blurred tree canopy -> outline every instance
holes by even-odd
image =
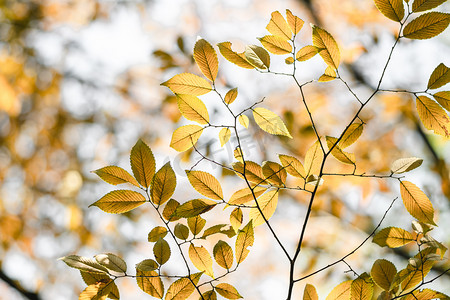
[[[82,282],[55,259],[70,252],[91,255],[101,249],[110,249],[137,263],[150,250],[146,244],[147,229],[152,223],[152,211],[143,209],[119,216],[108,216],[88,206],[106,189],[90,171],[111,164],[127,166],[129,150],[138,138],[145,140],[162,160],[175,157],[180,172],[196,153],[178,154],[168,147],[171,133],[180,119],[176,98],[159,84],[177,73],[185,72],[198,73],[191,52],[197,34],[214,43],[230,39],[238,47],[255,42],[254,37],[263,35],[263,24],[272,10],[289,8],[306,21],[331,29],[342,48],[344,71],[359,92],[369,94],[376,86],[370,65],[380,64],[394,38],[395,26],[377,11],[372,1],[351,0],[335,1],[317,0],[287,1],[175,1],[170,6],[167,1],[33,0],[1,0],[0,6],[0,293],[7,299],[72,299],[82,290]],[[400,157],[417,156],[425,159],[423,170],[415,173],[425,190],[434,197],[439,216],[441,241],[449,244],[450,209],[450,145],[447,140],[434,136],[421,126],[409,95],[399,93],[378,95],[379,106],[370,106],[363,114],[364,120],[384,120],[368,127],[357,153],[358,169],[389,173],[391,162]],[[376,225],[398,188],[378,179],[330,178],[329,184],[335,188],[321,190],[313,208],[313,217],[309,230],[313,233],[305,237],[306,254],[301,263],[306,274],[329,261],[318,254],[326,252],[329,260],[346,254],[343,244],[355,243]],[[290,141],[261,137],[259,131],[251,131],[248,140],[250,154],[265,160],[282,150],[302,157],[315,137],[305,109],[296,105],[296,89],[279,79],[261,87],[264,78],[254,74],[237,74],[233,66],[224,66],[217,78],[224,86],[234,87],[240,82],[246,82],[246,88],[240,92],[250,104],[267,95],[271,109],[281,114],[294,138]],[[449,66],[450,40],[448,30],[430,43],[408,42],[401,45],[387,81],[392,88],[407,85],[412,90],[422,86],[433,69],[442,60]],[[309,88],[308,93],[313,94],[312,113],[317,113],[318,127],[331,132],[340,120],[349,118],[357,109],[343,92],[340,98],[340,87],[332,85],[333,95],[328,90]],[[261,261],[266,252],[260,250],[248,264],[249,282],[240,283],[256,299],[262,299],[264,283],[273,284],[261,270],[283,273],[276,261],[268,260],[256,267],[251,262]],[[288,228],[297,218],[289,208],[295,203],[307,204],[307,199],[286,192],[286,208],[280,208],[275,220],[283,228]],[[369,257],[377,257],[376,249],[368,248],[351,259],[355,266],[365,266]],[[329,278],[328,290],[343,277],[334,270],[313,278],[317,283]],[[395,250],[384,253],[397,261],[409,258],[407,250]],[[218,157],[225,161],[233,155],[231,149],[218,150],[207,143],[206,151],[219,151]],[[409,221],[395,216],[404,208],[395,205],[388,219],[398,225]],[[125,281],[121,289],[125,293],[141,295],[135,286]],[[435,283],[449,287],[450,277],[448,273]],[[259,247],[272,249],[263,232]],[[312,66],[311,72],[319,74],[324,70]],[[449,267],[449,262],[436,267],[443,271]],[[442,10],[449,11],[449,4],[445,3]],[[299,37],[306,41],[308,34]]]

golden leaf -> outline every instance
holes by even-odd
[[[373,295],[373,285],[368,279],[363,277],[364,276],[360,276],[352,282],[351,287],[351,299],[354,300],[371,300]],[[367,275],[366,273],[363,274]]]
[[[449,117],[442,107],[432,100],[425,96],[419,96],[416,100],[416,105],[419,116],[423,124],[427,129],[432,130],[437,134],[447,137],[450,137],[450,119]]]
[[[161,226],[156,226],[149,232],[148,237],[148,242],[157,242],[160,238],[164,238],[167,234],[168,232],[166,228]]]
[[[450,111],[450,91],[442,91],[434,94],[433,96],[438,103],[444,108],[448,111]]]
[[[413,293],[408,295],[403,299],[406,300],[420,300],[439,299],[449,299],[450,297],[440,292],[429,289],[424,289],[422,290],[416,290],[412,292]]]
[[[340,53],[339,48],[336,42],[332,36],[327,31],[323,29],[313,25],[312,27],[313,31],[312,35],[313,41],[313,45],[318,48],[319,54],[327,65],[335,69],[337,69],[339,65],[340,61]]]
[[[115,166],[109,166],[93,171],[95,173],[103,180],[108,183],[114,185],[125,183],[130,183],[138,187],[139,187],[139,183],[125,170],[122,168]]]
[[[218,44],[219,50],[224,58],[240,67],[248,69],[254,69],[254,66],[247,61],[244,54],[242,53],[238,53],[234,52],[231,48],[231,43],[229,42],[223,42]]]
[[[304,168],[302,164],[297,158],[287,155],[281,155],[280,153],[279,158],[281,163],[288,173],[294,177],[305,178],[305,172]]]
[[[259,205],[259,210],[257,207],[251,208],[249,213],[249,217],[253,222],[253,226],[255,227],[265,223],[265,222],[271,218],[275,211],[277,206],[278,200],[278,190],[272,190],[264,194],[256,200]],[[260,212],[261,209],[262,215]]]
[[[193,147],[201,136],[204,127],[197,125],[186,125],[178,128],[173,133],[170,145],[172,148],[180,152],[185,151]]]
[[[326,139],[328,148],[330,149],[334,146],[333,151],[332,149],[331,153],[335,158],[343,163],[348,164],[355,164],[355,156],[354,154],[343,151],[338,145],[336,145],[338,139],[336,138],[327,136]]]
[[[180,219],[180,217],[176,216],[175,213],[176,209],[180,206],[180,203],[177,201],[173,199],[170,199],[165,206],[162,214],[165,219],[170,222]]]
[[[239,231],[238,230],[242,224],[243,220],[243,214],[241,208],[238,207],[234,209],[230,215],[230,223],[234,230],[237,231]]]
[[[200,124],[209,124],[209,115],[207,109],[205,105],[198,97],[190,95],[177,94],[177,101],[179,110],[184,117],[189,120],[194,121]]]
[[[253,109],[253,114],[255,121],[260,128],[265,131],[271,134],[287,136],[287,137],[292,138],[292,137],[281,118],[270,110],[263,108],[258,107]]]
[[[190,230],[193,234],[195,237],[195,235],[199,234],[204,227],[207,221],[200,216],[198,215],[194,217],[192,217],[187,219],[188,226]]]
[[[211,257],[207,250],[202,246],[200,247],[196,247],[192,244],[190,244],[189,251],[188,250],[190,260],[198,270],[213,278],[214,278],[212,266],[213,262]]]
[[[216,291],[222,296],[228,299],[238,299],[243,298],[238,292],[235,287],[227,283],[221,283],[216,286],[215,287]]]
[[[402,199],[406,209],[411,215],[421,222],[437,226],[436,225],[433,220],[434,218],[434,210],[431,202],[428,198],[417,186],[412,183],[408,181],[400,181],[400,190]]]
[[[210,83],[204,79],[196,75],[189,73],[182,73],[176,75],[167,81],[161,84],[162,85],[167,87],[175,94],[186,94],[196,96],[204,95],[212,90]]]
[[[193,282],[196,286],[202,274],[203,273],[197,273],[190,275],[190,278],[184,277],[177,280],[170,285],[167,291],[166,295],[165,300],[184,300],[188,298],[195,290],[195,286],[191,283]]]
[[[406,25],[403,31],[403,36],[407,38],[414,39],[428,39],[438,35],[446,29],[450,23],[450,14],[446,13],[436,12],[430,12],[419,16]]]
[[[434,8],[442,4],[448,0],[414,0],[413,4],[412,5],[412,12],[416,12],[414,13],[426,11]]]
[[[271,35],[267,35],[265,36],[259,39],[259,40],[264,47],[265,48],[270,52],[274,54],[279,55],[288,54],[292,52],[292,48],[291,44],[284,39],[278,36]]]
[[[121,258],[111,253],[102,253],[104,254],[99,254],[94,257],[96,261],[108,269],[119,273],[126,273],[127,267],[126,262]]]
[[[211,200],[202,199],[202,200],[198,199],[195,199],[188,201],[177,207],[176,211],[174,213],[176,216],[184,218],[191,218],[206,212],[212,209],[216,204],[216,203]]]
[[[442,63],[440,63],[434,70],[431,75],[428,82],[427,88],[430,89],[436,89],[450,82],[450,68],[449,68]]]
[[[292,33],[296,34],[300,31],[304,24],[304,21],[298,17],[292,14],[292,12],[288,9],[286,9],[286,14],[287,22],[292,32]]]
[[[295,63],[294,62],[294,58],[292,57],[288,57],[285,59],[285,63],[288,65]]]
[[[196,43],[194,47],[194,51],[193,55],[196,62],[204,76],[213,82],[215,81],[218,71],[218,62],[217,55],[213,47],[207,41],[203,39],[199,39]]]
[[[146,271],[152,271],[158,269],[159,267],[158,263],[155,260],[151,259],[146,259],[136,264],[136,269],[138,269],[145,272]]]
[[[305,287],[303,295],[303,300],[319,300],[317,292],[314,286],[310,284],[306,284]]]
[[[379,259],[374,262],[371,270],[371,274],[372,278],[376,284],[384,290],[389,291],[394,278],[397,272],[395,265],[391,262],[385,259]]]
[[[363,131],[363,124],[361,123],[353,123],[347,128],[346,129],[341,138],[338,144],[338,146],[342,149],[343,149],[353,144],[361,135]]]
[[[234,88],[230,90],[226,93],[224,100],[227,105],[228,105],[234,102],[237,97],[238,93],[238,89],[236,88]]]
[[[106,283],[104,282],[98,282],[94,284],[89,285],[85,290],[83,290],[78,299],[81,300],[106,300],[109,294],[112,287],[113,286],[109,284],[113,281],[112,280],[108,280],[110,281]]]
[[[169,244],[163,238],[159,238],[157,242],[155,244],[153,248],[153,251],[156,262],[157,261],[159,265],[162,265],[166,263],[169,259],[171,255],[171,252]]]
[[[111,280],[109,276],[105,274],[85,272],[84,271],[80,271],[80,273],[84,282],[88,285],[96,284],[100,282],[109,283],[107,284],[111,286],[109,294],[108,293],[108,298],[116,300],[120,300],[120,294],[117,285]]]
[[[316,47],[311,45],[306,45],[308,46],[305,46],[298,51],[296,55],[296,60],[300,61],[304,61],[308,60],[316,55],[319,51],[320,50]]]
[[[215,291],[213,290],[209,290],[211,291],[207,291],[203,293],[202,292],[202,296],[204,300],[217,300],[217,295]],[[202,299],[201,297],[200,299]]]
[[[246,46],[244,53],[245,57],[246,60],[255,67],[261,69],[268,69],[270,66],[270,57],[268,53],[264,48],[254,45],[248,45],[250,46]]]
[[[285,40],[290,40],[292,35],[291,30],[286,21],[279,11],[275,11],[271,13],[271,18],[266,28],[272,35],[279,36],[279,37],[284,39]]]
[[[206,172],[202,171],[186,171],[187,176],[189,181],[196,191],[203,195],[212,199],[219,200],[223,200],[223,192],[219,181],[212,175]]]
[[[228,142],[231,136],[231,130],[227,127],[223,128],[222,128],[219,133],[219,139],[222,147]]]
[[[319,141],[317,141],[307,150],[304,163],[305,175],[305,177],[310,176],[308,175],[314,174],[318,175],[320,170],[321,164],[323,160],[324,156],[321,146]]]
[[[152,152],[150,148],[149,148],[140,138],[133,147],[131,151],[130,158],[130,162],[132,171],[134,176],[137,180],[143,187],[148,188],[152,181],[155,171],[156,165],[154,157]]]
[[[175,190],[176,186],[176,175],[168,161],[155,175],[153,179],[150,193],[152,202],[157,205],[160,205],[168,201],[173,194]]]
[[[350,299],[351,292],[351,288],[352,280],[348,280],[348,281],[343,282],[336,286],[330,293],[326,298],[326,300],[346,300]]]
[[[283,167],[279,164],[275,162],[265,161],[262,165],[263,174],[268,182],[274,185],[280,186],[284,185],[286,181],[287,173],[284,167]]]
[[[324,72],[324,74],[319,77],[318,82],[326,82],[331,81],[335,79],[336,79],[337,75],[335,69],[329,66],[328,66]]]
[[[399,22],[403,19],[405,11],[404,8],[403,1],[401,0],[375,0],[375,4],[379,11],[388,18],[394,21]]]
[[[231,269],[232,263],[233,265],[233,251],[231,247],[225,242],[221,240],[219,240],[216,244],[213,249],[213,252],[214,258],[218,265],[228,270]]]
[[[130,190],[116,190],[107,194],[97,201],[88,207],[97,206],[102,210],[108,213],[122,213],[127,212],[141,205],[146,202],[145,197],[141,194],[137,192]]]
[[[413,235],[407,231],[401,228],[393,227],[387,227],[376,233],[372,241],[382,247],[387,246],[390,248],[395,248],[400,247],[414,241]]]
[[[249,118],[245,115],[240,115],[238,118],[239,123],[246,128],[248,128],[249,124]]]
[[[146,293],[158,299],[162,299],[164,295],[164,287],[163,283],[161,279],[156,271],[144,271],[136,267],[136,281],[138,286]]]
[[[258,197],[264,193],[267,189],[267,188],[257,186],[253,188],[253,194],[252,191],[248,187],[239,190],[233,193],[228,202],[229,205],[237,205],[244,204],[250,201],[254,200],[254,197]]]
[[[263,184],[266,182],[262,170],[261,166],[254,162],[250,161],[246,161],[245,164],[245,178],[249,181],[258,184]],[[232,166],[236,173],[239,177],[244,178],[244,164],[241,162],[237,162],[232,164]]]
[[[392,173],[397,174],[399,174],[410,171],[418,167],[422,164],[423,160],[423,159],[418,158],[414,157],[409,157],[411,158],[405,158],[399,159],[393,162],[391,169]]]
[[[236,239],[235,246],[236,260],[238,265],[239,264],[243,262],[249,253],[249,251],[247,248],[252,246],[254,241],[254,233],[252,221],[251,219],[248,224],[241,230],[240,229]]]

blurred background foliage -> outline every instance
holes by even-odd
[[[107,251],[122,255],[131,266],[152,253],[145,238],[155,219],[152,212],[143,208],[121,216],[106,215],[95,208],[86,208],[109,189],[90,172],[106,165],[118,165],[129,169],[128,153],[138,138],[143,138],[153,150],[159,162],[170,159],[179,177],[195,156],[191,153],[179,155],[168,147],[172,131],[182,122],[175,99],[160,83],[179,72],[199,73],[191,55],[196,36],[200,35],[213,44],[230,40],[239,51],[247,44],[257,44],[256,38],[266,34],[264,29],[272,11],[289,9],[309,23],[317,24],[329,30],[339,43],[345,63],[341,73],[361,95],[368,95],[378,80],[396,31],[396,24],[380,14],[370,0],[329,1],[325,0],[270,1],[144,0],[0,0],[0,292],[2,299],[75,299],[82,288],[82,280],[56,258],[72,253],[88,256]],[[358,172],[389,173],[390,164],[397,158],[415,156],[425,158],[424,166],[407,176],[425,190],[439,211],[436,238],[447,245],[450,240],[449,179],[450,147],[448,141],[430,134],[419,125],[413,99],[405,94],[382,94],[364,112],[365,132],[353,149],[357,157]],[[371,231],[398,192],[395,182],[364,178],[329,177],[316,200],[303,255],[300,277],[345,255]],[[287,80],[236,68],[222,59],[219,80],[223,87],[238,87],[243,107],[266,97],[265,105],[283,116],[294,139],[290,140],[268,137],[251,128],[245,141],[252,161],[275,160],[276,153],[291,154],[303,159],[307,148],[314,142],[314,135],[304,107],[300,104],[298,90]],[[396,51],[386,79],[386,88],[404,88],[416,91],[425,89],[428,76],[440,62],[450,65],[450,37],[448,30],[434,40],[423,42],[404,41]],[[277,252],[266,231],[261,227],[249,259],[235,279],[229,278],[248,299],[275,299],[285,286],[287,266],[279,265],[275,255],[267,259],[267,251]],[[341,130],[357,108],[355,101],[341,85],[333,83],[308,85],[305,91],[320,131],[331,135]],[[285,192],[273,221],[281,237],[292,247],[296,241],[291,228],[300,228],[306,199],[302,194]],[[407,249],[393,251],[367,245],[347,261],[356,269],[366,271],[377,256],[389,257],[401,266],[409,256]],[[323,296],[345,276],[346,266],[341,266],[311,278],[311,283],[319,283],[319,295]],[[325,67],[318,57],[312,63],[300,64],[300,80],[318,79]],[[397,202],[384,224],[408,226],[410,219],[401,204]],[[131,280],[125,280],[118,284],[124,300],[146,297]],[[217,159],[231,163],[232,149],[220,149],[216,142],[203,144],[207,152],[217,154]],[[297,40],[300,46],[311,43],[311,29],[306,25]],[[444,276],[434,284],[449,293],[450,276]],[[329,166],[332,172],[352,172],[350,168],[337,163]],[[224,185],[233,188],[236,179],[225,172]],[[177,188],[178,201],[189,200],[183,194],[191,188]],[[449,12],[450,4],[445,3],[440,10]],[[212,118],[220,117],[221,112],[215,109]],[[276,64],[283,68],[284,62],[281,58]]]

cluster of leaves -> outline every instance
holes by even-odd
[[[172,197],[176,187],[176,175],[170,164],[166,164],[157,171],[154,157],[149,147],[140,139],[132,149],[130,159],[133,176],[118,166],[108,166],[95,171],[100,178],[113,185],[127,183],[139,190],[114,190],[92,204],[109,213],[125,213],[147,202],[156,210],[163,226],[157,226],[149,232],[148,241],[153,244],[154,258],[137,263],[135,275],[128,275],[125,261],[112,254],[101,254],[92,259],[72,255],[61,258],[70,266],[79,269],[88,287],[80,294],[80,299],[118,299],[119,295],[114,280],[124,277],[134,277],[139,287],[145,292],[159,299],[185,299],[196,290],[201,299],[217,299],[217,294],[229,299],[243,298],[236,288],[227,283],[217,283],[230,273],[235,271],[247,256],[254,241],[254,227],[265,224],[284,253],[291,268],[287,299],[291,299],[293,286],[308,277],[295,279],[295,264],[301,251],[305,231],[317,192],[327,176],[351,176],[384,178],[398,180],[402,199],[406,209],[413,218],[413,232],[397,227],[388,227],[373,233],[357,248],[339,261],[313,273],[317,273],[340,262],[357,250],[373,235],[373,242],[383,247],[396,248],[415,242],[418,250],[404,269],[397,271],[394,264],[384,259],[377,259],[369,273],[358,274],[349,267],[358,278],[343,282],[333,289],[326,299],[370,299],[379,291],[378,299],[448,299],[443,293],[421,288],[435,279],[425,280],[435,263],[443,259],[447,248],[429,234],[435,224],[433,205],[421,188],[397,175],[413,170],[421,165],[422,159],[413,157],[398,159],[392,165],[390,174],[370,175],[356,173],[356,156],[344,150],[356,142],[363,133],[365,122],[359,114],[380,89],[381,83],[395,47],[401,38],[420,39],[432,38],[445,30],[450,22],[449,14],[434,12],[425,13],[407,23],[411,15],[434,8],[446,1],[417,0],[412,3],[395,0],[375,0],[375,4],[384,15],[400,24],[399,32],[376,89],[365,101],[359,99],[339,73],[340,57],[339,47],[331,34],[317,26],[312,26],[312,45],[306,45],[297,51],[295,39],[305,22],[286,9],[286,18],[278,11],[274,11],[266,28],[270,34],[259,39],[263,47],[249,44],[243,53],[233,52],[230,42],[219,43],[218,48],[224,58],[240,67],[292,78],[300,91],[302,104],[309,110],[303,87],[314,82],[298,83],[296,76],[296,64],[319,54],[327,66],[323,74],[315,81],[322,82],[341,80],[360,104],[359,109],[338,137],[320,135],[312,114],[308,114],[317,139],[309,148],[303,160],[290,155],[279,154],[279,162],[266,161],[261,164],[247,159],[242,150],[239,125],[247,129],[251,124],[246,112],[251,112],[254,121],[260,129],[270,134],[288,138],[292,136],[281,118],[270,110],[259,106],[263,101],[257,102],[239,112],[235,112],[232,105],[238,97],[238,88],[229,89],[224,96],[216,85],[219,63],[214,47],[204,39],[199,39],[194,46],[194,58],[205,79],[192,73],[178,74],[162,84],[170,89],[176,96],[180,112],[186,119],[198,123],[181,126],[173,132],[170,146],[180,152],[194,149],[202,158],[186,174],[191,186],[205,198],[179,202]],[[426,90],[422,92],[409,92],[416,98],[417,110],[424,126],[442,136],[449,137],[450,119],[444,109],[449,109],[449,91],[443,91],[432,94],[428,90],[437,89],[450,82],[450,69],[441,63],[431,74]],[[276,211],[280,190],[290,190],[311,195],[309,205],[294,253],[290,253],[279,239],[269,221]],[[236,162],[230,165],[221,164],[200,151],[195,145],[205,130],[220,128],[218,139],[222,145],[234,142]],[[245,187],[234,192],[229,199],[225,197],[219,180],[207,172],[194,169],[203,159],[233,172],[244,181]],[[215,93],[234,120],[231,125],[219,125],[210,120],[206,104],[198,97],[210,92]],[[162,269],[175,249],[183,257],[187,275],[164,275]],[[207,221],[201,216],[219,206],[232,207],[228,224],[215,224],[206,228]],[[323,172],[330,155],[340,162],[354,167],[353,173],[345,174]],[[270,53],[277,55],[288,55],[284,63],[294,66],[291,74],[272,72]],[[228,241],[218,240],[210,252],[202,245],[202,241],[218,233]],[[303,299],[319,299],[315,287],[306,284]],[[220,275],[214,274],[214,262],[222,268]],[[187,256],[199,272],[193,274]],[[166,291],[163,280],[173,280]],[[297,180],[294,187],[288,174]],[[167,238],[177,246],[171,248]],[[234,238],[234,249],[229,245]]]

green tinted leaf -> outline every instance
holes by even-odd
[[[131,151],[130,158],[131,167],[135,178],[142,186],[146,188],[150,186],[152,180],[155,173],[156,166],[155,161],[153,154],[151,150],[142,140],[138,140],[134,146]]]
[[[161,265],[165,264],[169,259],[171,255],[171,252],[169,244],[164,239],[160,238],[155,244],[153,248],[153,252],[155,257],[155,260]]]

